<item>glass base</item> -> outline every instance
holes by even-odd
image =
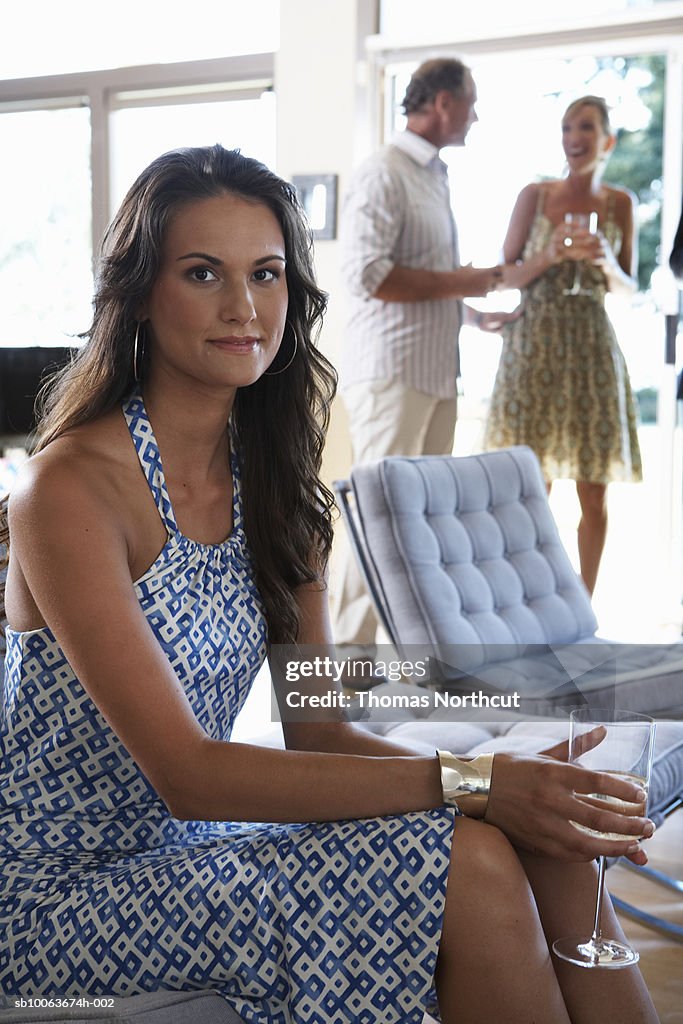
[[[559,958],[581,967],[592,968],[618,969],[635,964],[639,961],[639,953],[629,946],[613,940],[599,939],[595,941],[574,936],[556,940],[553,944],[552,950]]]

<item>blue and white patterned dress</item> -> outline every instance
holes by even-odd
[[[161,989],[216,988],[245,1020],[254,1024],[419,1024],[433,977],[439,942],[453,825],[452,809],[357,821],[286,825],[175,820],[80,685],[48,627],[23,633],[9,630],[0,747],[0,989],[6,995],[126,995]],[[167,492],[157,446],[139,394],[124,403],[126,422],[169,538],[160,555],[135,586],[144,613],[185,689],[197,718],[210,736],[229,740],[233,724],[266,653],[266,624],[254,581],[241,520],[239,478],[234,458],[234,528],[225,543],[205,546],[179,533]]]

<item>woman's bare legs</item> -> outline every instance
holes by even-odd
[[[578,544],[581,575],[590,594],[594,592],[599,566],[605,543],[607,528],[607,518],[606,485],[577,480],[576,487],[581,509],[581,518],[578,529]]]
[[[513,847],[499,830],[480,822],[461,817],[456,821],[441,943],[436,978],[442,1024],[566,1024],[570,1023],[527,876]]]
[[[577,493],[581,508],[581,517],[578,528],[578,546],[581,576],[591,596],[595,588],[599,567],[606,539],[608,517],[607,516],[606,485],[577,480],[576,485]],[[546,481],[546,489],[549,497],[552,489],[552,481]]]
[[[593,970],[577,967],[553,957],[554,968],[571,1021],[575,1024],[608,1024],[614,1020],[622,1024],[656,1024],[658,1017],[638,967],[634,966],[618,970]],[[518,851],[518,855],[531,884],[549,947],[556,938],[572,935],[589,936],[592,930],[597,888],[597,868],[594,862],[568,864]],[[602,916],[605,935],[624,941],[623,933],[606,893]]]

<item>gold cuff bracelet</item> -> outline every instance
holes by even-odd
[[[466,813],[481,817],[485,814],[490,790],[494,753],[482,753],[469,760],[464,760],[447,751],[436,750],[440,765],[442,790],[444,803],[459,806],[463,802],[462,810]]]

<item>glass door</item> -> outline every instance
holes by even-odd
[[[444,149],[441,154],[449,167],[453,209],[458,223],[462,261],[482,266],[497,262],[515,198],[526,183],[564,174],[560,121],[569,102],[583,94],[597,94],[606,98],[619,140],[606,168],[604,181],[630,188],[638,197],[639,291],[632,299],[608,295],[607,307],[628,366],[639,409],[639,438],[644,459],[644,485],[614,484],[609,488],[610,529],[594,601],[604,635],[652,640],[680,631],[680,577],[671,567],[680,565],[680,553],[674,549],[682,495],[670,483],[677,475],[674,465],[674,368],[664,366],[665,334],[662,292],[671,284],[661,243],[664,188],[664,132],[667,85],[667,53],[644,47],[642,52],[594,54],[570,46],[548,50],[486,53],[482,42],[475,53],[462,57],[472,69],[477,87],[479,122],[472,127],[465,147]],[[466,454],[479,450],[501,347],[500,338],[465,327],[461,334],[461,396],[454,454]],[[560,480],[553,488],[551,503],[563,540],[578,569],[576,531],[578,508],[573,482]],[[405,123],[398,107],[411,72],[421,60],[414,58],[385,66],[385,136]],[[514,308],[520,296],[517,291],[470,302],[479,308]],[[644,623],[635,594],[657,594],[651,620]],[[681,145],[680,127],[677,140],[666,138],[669,146]]]

